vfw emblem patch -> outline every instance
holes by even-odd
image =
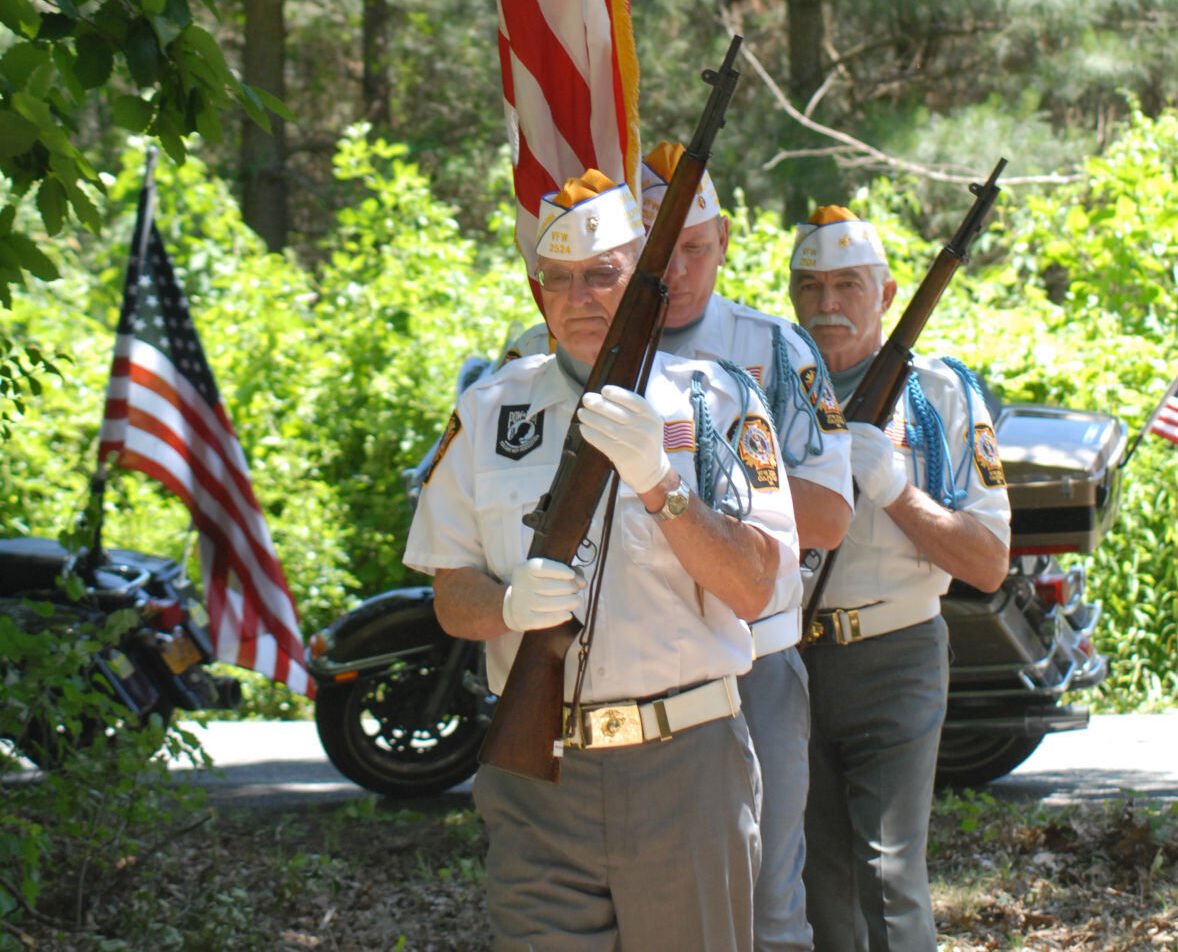
[[[540,411],[534,417],[528,418],[528,405],[505,405],[500,408],[497,430],[495,450],[497,454],[510,459],[521,459],[542,444],[544,411]]]
[[[748,416],[744,419],[737,447],[739,457],[747,472],[752,486],[760,490],[776,489],[779,485],[777,464],[771,427],[768,421],[758,416]]]
[[[810,366],[798,371],[805,393],[811,394],[810,399],[815,411],[815,415],[822,430],[827,432],[846,431],[845,419],[841,408],[828,381],[822,380],[817,394],[811,392],[817,376],[817,367]]]
[[[991,427],[983,423],[978,423],[974,429],[974,462],[984,485],[991,488],[1005,486],[1006,482],[996,437]]]

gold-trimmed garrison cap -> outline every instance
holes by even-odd
[[[684,145],[662,140],[645,156],[642,169],[642,213],[644,226],[648,230],[653,224],[679,161],[685,151]],[[710,175],[705,169],[683,227],[688,227],[711,219],[721,214],[719,199]]]
[[[580,176],[567,179],[560,191],[543,196],[539,208],[536,252],[538,256],[560,260],[579,261],[623,245],[645,235],[637,202],[627,184],[617,185],[600,170],[589,168]]]
[[[873,225],[859,218],[844,206],[828,205],[818,207],[806,223],[799,224],[796,229],[795,244],[790,263],[791,270],[828,271],[863,265],[888,264],[881,241]]]

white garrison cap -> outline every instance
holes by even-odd
[[[567,179],[559,192],[550,193],[541,198],[536,244],[536,255],[552,259],[579,261],[626,244],[645,235],[638,205],[628,184],[615,185],[613,181],[596,169],[588,169],[579,177]]]
[[[797,225],[795,244],[790,264],[792,270],[828,271],[863,265],[887,264],[885,252],[874,226],[860,219],[843,206],[819,206],[806,223]]]
[[[679,161],[685,150],[683,144],[672,144],[663,140],[645,156],[642,169],[642,213],[644,226],[648,229],[652,226]],[[687,227],[712,219],[722,213],[717,193],[710,176],[705,169],[683,227]]]

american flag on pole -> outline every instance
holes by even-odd
[[[100,439],[100,473],[111,459],[121,468],[142,471],[183,500],[199,533],[204,592],[209,616],[209,632],[217,659],[253,670],[311,697],[314,685],[308,678],[296,609],[251,485],[246,460],[224,408],[173,269],[153,220],[152,159],[140,201]]]
[[[1149,432],[1161,436],[1178,445],[1178,379],[1174,379],[1162,401],[1155,410],[1147,427]]]
[[[595,167],[617,183],[628,182],[640,203],[640,144],[638,128],[638,65],[628,0],[499,0],[499,53],[508,134],[512,149],[514,182],[517,200],[516,241],[531,276],[535,270],[534,242],[540,197],[561,187],[565,179]]]

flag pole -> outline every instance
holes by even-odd
[[[158,148],[150,145],[146,151],[144,181],[138,200],[137,215],[131,245],[132,255],[124,285],[123,311],[136,298],[131,292],[144,271],[154,212],[155,189],[154,172],[158,157]],[[97,466],[90,480],[90,497],[83,516],[92,528],[89,540],[86,564],[92,571],[101,561],[103,523],[104,519],[103,503],[107,476],[107,461],[100,456]],[[123,321],[123,314],[120,314],[120,327]]]
[[[1127,450],[1118,466],[1118,470],[1125,467],[1147,433],[1151,432],[1156,421],[1166,404],[1178,391],[1178,378],[1176,376]]]

